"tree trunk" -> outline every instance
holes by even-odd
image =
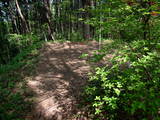
[[[86,11],[83,16],[85,20],[85,21],[89,19],[89,11],[88,13],[87,8],[91,5],[91,1],[89,0],[82,0],[83,4],[82,2],[84,9],[86,9]],[[88,40],[88,38],[89,40],[91,36],[90,35],[90,25],[85,23],[84,22],[83,27],[84,31],[83,29],[84,33],[84,39]]]
[[[52,25],[51,20],[52,14],[50,8],[50,0],[43,0],[46,11],[46,15],[45,13],[47,20],[47,25],[48,23],[47,27],[48,25],[49,39],[54,40],[55,40],[53,33]]]
[[[19,5],[18,0],[15,0],[17,10],[20,17],[23,23],[22,24],[24,27],[23,31],[26,33],[30,32],[29,31],[29,29],[25,18],[22,13],[21,9]]]

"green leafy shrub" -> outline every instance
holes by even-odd
[[[37,36],[29,34],[27,35],[13,34],[9,34],[7,37],[9,42],[11,46],[15,46],[16,47],[20,49],[18,50],[21,50],[27,47],[38,40]]]
[[[160,78],[160,46],[159,48],[160,43],[156,42],[150,42],[143,40],[135,41],[129,44],[126,44],[123,49],[118,51],[115,56],[111,61],[112,65],[108,65],[101,68],[97,67],[94,71],[96,72],[91,74],[89,84],[85,90],[86,96],[86,102],[89,103],[91,108],[95,114],[95,118],[100,120],[105,119],[116,120],[114,119],[122,120],[127,119],[141,120],[152,119],[156,120],[160,119],[158,112],[160,107]]]
[[[78,41],[79,42],[84,40],[83,37],[80,32],[72,32],[70,35],[71,42],[72,41]]]
[[[6,64],[10,62],[14,57],[25,49],[26,49],[33,44],[37,43],[39,40],[39,39],[36,35],[28,34],[24,35],[16,34],[9,34],[5,36],[5,40],[4,41],[0,41],[3,43],[1,48],[0,49],[0,64],[3,65],[1,64]]]

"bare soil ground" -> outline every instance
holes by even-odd
[[[97,49],[98,47],[98,43],[93,41],[91,42],[86,43],[88,44],[66,42],[64,43],[47,43],[40,51],[40,56],[39,61],[36,65],[36,74],[26,81],[29,88],[31,88],[34,93],[34,104],[32,114],[33,117],[30,119],[37,120],[90,120],[85,116],[79,114],[83,114],[83,111],[78,108],[77,105],[79,104],[80,96],[83,86],[85,85],[88,78],[88,71],[89,73],[91,66],[86,62],[87,61],[80,58],[80,57],[82,53],[90,53]]]

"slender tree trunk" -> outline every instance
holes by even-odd
[[[16,18],[15,12],[12,10],[15,9],[11,7],[13,7],[13,3],[12,5],[13,2],[9,2],[8,5],[9,5],[8,10],[12,23],[12,29],[14,33],[20,34],[17,23]]]
[[[21,9],[19,5],[18,0],[15,0],[17,10],[20,17],[23,23],[24,27],[24,32],[27,33],[29,32],[29,29],[25,18],[22,13]]]
[[[17,24],[15,19],[13,19],[13,22],[14,28],[17,34],[18,33],[19,34],[20,33],[18,29]]]
[[[49,37],[51,40],[55,40],[53,33],[53,30],[51,20],[52,14],[50,8],[50,0],[43,0],[46,11],[46,15],[48,27]]]
[[[89,18],[89,12],[87,11],[88,7],[92,4],[90,2],[92,1],[88,0],[81,0],[83,1],[82,5],[83,4],[84,9],[86,9],[86,11],[83,16],[85,20],[88,20]],[[83,24],[84,38],[85,39],[87,39],[85,40],[90,39],[90,25],[85,23]]]

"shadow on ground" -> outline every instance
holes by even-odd
[[[80,98],[80,95],[82,91],[82,87],[85,85],[88,78],[87,75],[90,70],[90,66],[86,61],[81,59],[80,56],[83,53],[87,53],[92,52],[98,48],[98,46],[97,42],[90,42],[86,44],[76,43],[71,43],[67,42],[65,43],[47,43],[40,51],[40,57],[39,61],[36,65],[36,74],[30,78],[27,82],[28,87],[32,89],[32,90],[35,94],[34,95],[35,100],[33,110],[32,112],[33,116],[32,120],[87,120],[87,118],[85,117],[80,118],[78,114],[82,114],[83,111],[79,110],[77,106],[79,102]]]

